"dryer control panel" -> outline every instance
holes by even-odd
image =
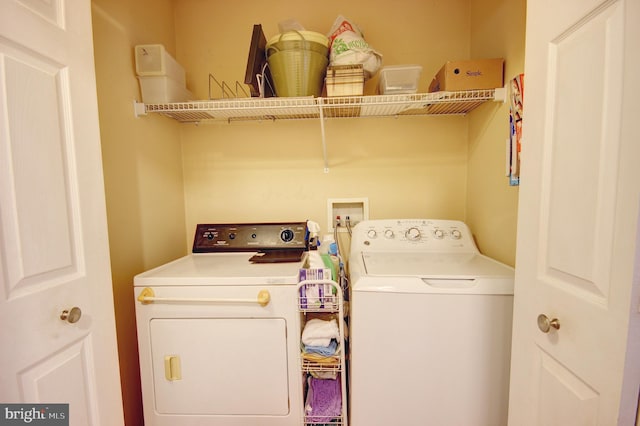
[[[395,220],[371,220],[360,222],[354,228],[352,234],[352,251],[355,247],[360,251],[378,250],[383,251],[439,251],[478,252],[477,248],[473,240],[471,232],[464,222],[452,220],[420,219],[399,219]]]
[[[242,251],[285,250],[291,249],[304,250],[307,246],[307,229],[306,222],[282,222],[284,223],[232,224],[198,224],[196,230],[193,246],[193,253],[227,252]]]

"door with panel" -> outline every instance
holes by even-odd
[[[635,420],[640,378],[640,350],[633,342],[640,338],[639,281],[633,270],[639,266],[640,249],[637,244],[640,197],[640,150],[636,122],[640,114],[638,103],[640,66],[640,2],[625,0],[528,1],[521,187],[520,192],[509,424],[514,425],[599,425],[632,424]]]
[[[68,403],[70,425],[122,425],[123,417],[114,318],[98,120],[91,24],[91,3],[87,0],[3,0],[0,5],[0,180],[0,340],[2,347],[0,358],[0,402],[29,404]]]

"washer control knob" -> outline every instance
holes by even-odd
[[[412,227],[407,230],[405,234],[408,240],[412,241],[416,241],[420,239],[421,238],[421,234],[419,229],[415,227]]]
[[[458,230],[456,229],[451,231],[451,237],[456,240],[458,240],[462,238],[462,233]]]
[[[375,229],[369,229],[367,232],[367,236],[370,238],[376,238],[377,236],[377,231],[376,233]]]
[[[386,229],[388,230],[385,230],[384,235],[387,239],[391,239],[395,237],[394,231],[390,229]]]
[[[441,230],[441,229],[437,229],[434,231],[434,235],[436,239],[442,239],[444,236],[444,231]]]

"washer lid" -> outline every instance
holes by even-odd
[[[297,284],[299,271],[303,267],[306,255],[299,262],[273,263],[252,263],[249,259],[258,253],[252,252],[239,252],[237,253],[217,253],[195,254],[188,255],[135,276],[134,281],[134,286],[189,285],[234,285]]]
[[[362,258],[367,276],[406,276],[426,278],[514,278],[514,269],[493,259],[480,254],[472,253],[443,253],[421,252],[390,253],[378,252],[363,252]]]

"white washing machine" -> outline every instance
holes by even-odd
[[[303,420],[303,404],[299,352],[300,320],[297,308],[297,291],[298,275],[306,256],[306,223],[197,225],[192,254],[136,276],[134,280],[145,426],[299,426]]]
[[[373,220],[361,222],[353,228],[349,265],[351,288],[350,422],[352,426],[412,425],[421,426],[499,426],[507,424],[514,269],[480,254],[464,222],[443,220]]]

